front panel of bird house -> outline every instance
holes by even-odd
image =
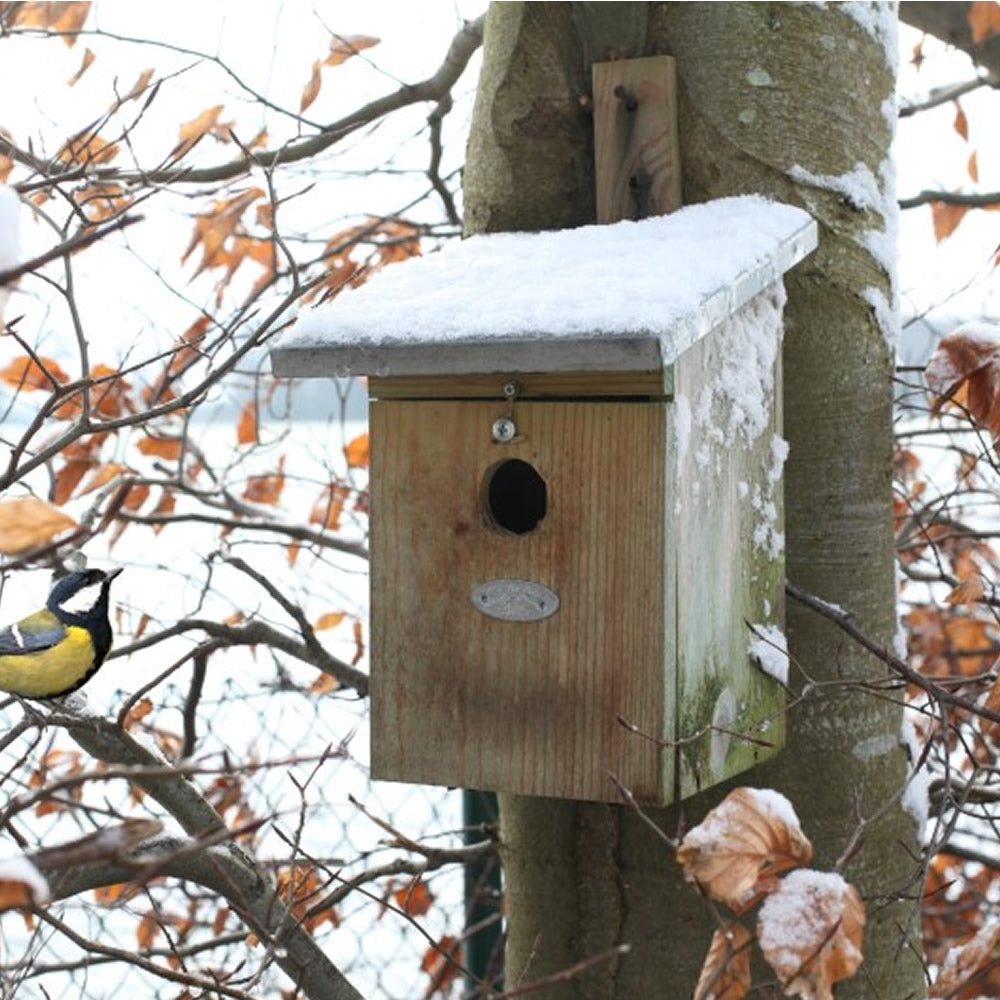
[[[672,755],[654,741],[673,726],[673,672],[664,669],[671,656],[673,618],[664,571],[666,426],[664,402],[519,400],[507,428],[503,398],[484,400],[377,400],[370,407],[372,451],[372,772],[374,777],[583,799],[618,800],[611,773],[643,800],[657,800],[672,781]],[[636,737],[621,720],[649,735]]]

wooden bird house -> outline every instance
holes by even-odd
[[[642,802],[668,803],[737,773],[781,747],[783,690],[751,653],[756,633],[777,637],[784,617],[780,352],[784,273],[816,245],[816,224],[800,210],[749,196],[692,206],[669,216],[568,231],[476,237],[391,268],[305,317],[272,355],[277,376],[367,376],[370,399],[372,775],[376,778],[619,802],[618,782]]]

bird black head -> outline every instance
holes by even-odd
[[[109,589],[114,578],[121,572],[121,567],[107,572],[95,569],[71,573],[57,581],[50,593],[46,603],[48,609],[62,621],[87,623],[107,617]]]

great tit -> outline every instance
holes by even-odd
[[[0,690],[30,698],[52,698],[68,694],[83,685],[102,664],[112,645],[112,633],[108,618],[109,590],[112,581],[122,570],[118,568],[107,572],[92,569],[71,573],[60,579],[51,590],[45,607],[0,631]]]

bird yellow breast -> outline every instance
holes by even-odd
[[[92,668],[94,659],[94,649],[89,632],[83,628],[67,625],[66,634],[61,642],[52,648],[34,653],[18,655],[0,655],[0,690],[29,697],[46,697],[63,692],[77,684]]]

